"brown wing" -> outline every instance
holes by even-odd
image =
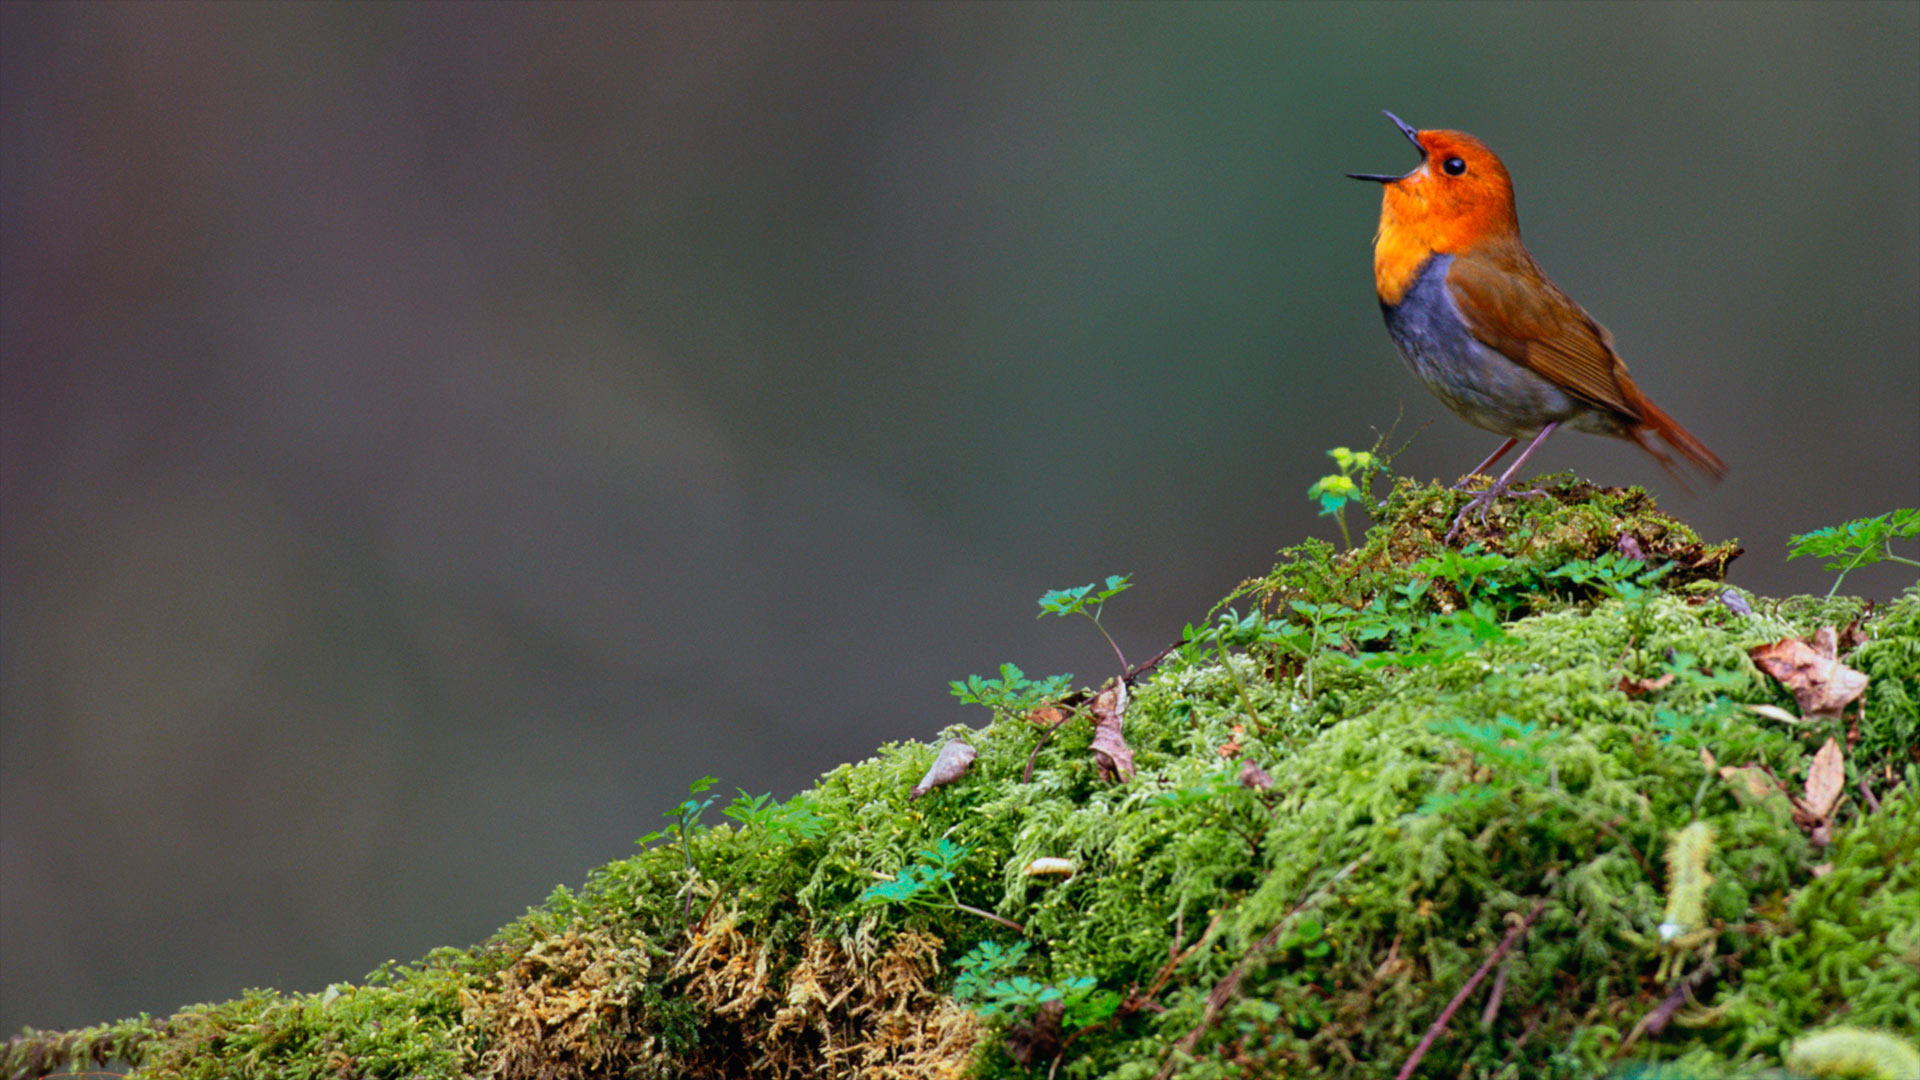
[[[1472,334],[1486,345],[1592,403],[1638,419],[1642,399],[1613,348],[1610,335],[1547,278],[1517,243],[1512,251],[1477,252],[1471,256],[1456,256],[1449,271],[1447,285]]]

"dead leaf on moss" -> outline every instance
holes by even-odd
[[[1844,791],[1845,779],[1844,757],[1836,739],[1829,737],[1814,757],[1810,765],[1802,798],[1796,800],[1794,819],[1797,824],[1814,834],[1817,842],[1824,843],[1830,828],[1832,813]]]
[[[1265,791],[1272,789],[1273,783],[1272,776],[1252,761],[1247,761],[1243,765],[1238,777],[1239,783],[1243,786],[1253,790]]]
[[[1790,799],[1767,771],[1757,766],[1749,765],[1737,767],[1729,766],[1720,768],[1717,773],[1729,785],[1738,801],[1748,806],[1764,806],[1771,800],[1779,800],[1783,807],[1790,805]]]
[[[1793,725],[1803,724],[1807,721],[1775,705],[1769,704],[1747,704],[1746,710],[1761,716],[1778,721]]]
[[[1241,737],[1244,733],[1245,729],[1244,725],[1236,724],[1231,727],[1231,736],[1226,742],[1215,749],[1220,757],[1229,759],[1238,755],[1242,748]]]
[[[1631,697],[1637,697],[1663,689],[1673,683],[1677,677],[1675,673],[1669,673],[1650,679],[1622,676],[1616,687]]]
[[[971,745],[959,740],[950,740],[942,748],[922,780],[910,790],[910,801],[920,797],[937,787],[952,783],[964,776],[978,754]]]
[[[1868,682],[1868,676],[1837,662],[1837,634],[1831,626],[1819,630],[1812,641],[1790,638],[1750,649],[1749,654],[1757,665],[1793,693],[1804,716],[1838,717],[1842,709],[1860,696]]]
[[[1027,717],[1029,721],[1044,727],[1050,728],[1057,727],[1071,716],[1071,712],[1052,706],[1045,706],[1030,711]]]
[[[1125,711],[1130,699],[1124,683],[1119,683],[1096,696],[1091,707],[1095,725],[1095,733],[1090,747],[1103,780],[1129,782],[1135,775],[1132,750],[1126,744],[1122,730]]]
[[[1863,620],[1873,611],[1873,603],[1869,600],[1865,609],[1837,633],[1837,651],[1842,654],[1851,652],[1866,642],[1867,637],[1862,628]]]

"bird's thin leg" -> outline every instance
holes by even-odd
[[[1451,490],[1465,490],[1470,480],[1475,476],[1484,474],[1486,470],[1490,468],[1517,444],[1517,438],[1511,437],[1504,442],[1490,455],[1453,486]]]
[[[1486,512],[1494,500],[1507,493],[1516,474],[1545,440],[1559,425],[1559,421],[1545,424],[1515,461],[1507,468],[1490,488],[1469,500],[1456,517],[1443,542],[1451,544],[1469,514],[1477,513],[1478,520],[1484,525]]]

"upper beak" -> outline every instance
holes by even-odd
[[[1382,111],[1414,145],[1420,151],[1423,162],[1426,156],[1426,148],[1419,142],[1417,130],[1390,112]],[[1346,173],[1350,178],[1384,183],[1392,183],[1411,175],[1411,170],[1409,174],[1395,175]]]

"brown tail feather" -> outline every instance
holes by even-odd
[[[1632,437],[1671,473],[1678,477],[1672,457],[1647,438],[1647,432],[1652,432],[1712,480],[1717,481],[1723,478],[1729,469],[1723,461],[1668,414],[1636,390],[1630,400],[1639,413],[1638,422],[1629,429]]]

